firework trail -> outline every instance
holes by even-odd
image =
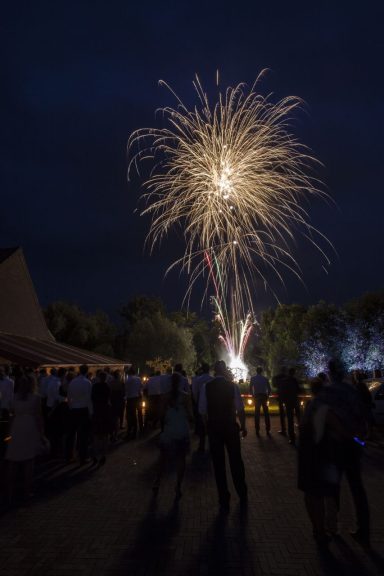
[[[327,263],[328,259],[320,245],[327,239],[310,224],[304,201],[315,195],[326,196],[317,180],[307,175],[308,169],[315,160],[290,132],[291,116],[302,103],[297,97],[287,97],[273,104],[271,95],[263,96],[255,92],[261,75],[248,91],[243,83],[218,94],[218,101],[212,107],[197,76],[194,83],[198,104],[190,110],[166,83],[159,82],[170,90],[176,99],[178,106],[161,108],[166,128],[143,128],[133,132],[128,142],[130,158],[128,173],[146,159],[152,159],[154,166],[145,184],[147,191],[143,196],[146,203],[142,213],[152,215],[152,221],[147,240],[152,247],[161,241],[171,228],[179,227],[184,235],[185,249],[183,257],[168,267],[179,266],[189,274],[190,282],[187,297],[199,276],[209,277],[204,252],[213,251],[225,280],[223,297],[236,300],[234,305],[243,319],[251,309],[256,281],[261,279],[268,286],[267,271],[272,269],[282,282],[281,267],[287,267],[300,278],[300,271],[292,253],[292,247],[298,234],[302,234],[318,248]]]
[[[253,322],[251,313],[247,314],[244,321],[238,318],[234,299],[231,303],[229,314],[226,302],[222,297],[224,282],[216,259],[213,254],[213,260],[207,251],[205,257],[209,271],[209,275],[215,290],[215,295],[210,298],[213,305],[215,313],[215,319],[219,324],[221,332],[219,338],[224,345],[229,358],[229,367],[233,372],[236,379],[246,379],[248,371],[244,362],[244,351],[253,328]]]

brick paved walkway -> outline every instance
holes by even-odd
[[[228,575],[276,575],[293,576],[330,575],[359,576],[384,574],[384,530],[383,449],[377,446],[368,447],[365,465],[365,476],[372,509],[372,552],[367,554],[348,536],[348,529],[354,524],[348,489],[343,490],[341,517],[341,540],[330,544],[328,552],[318,550],[311,536],[311,529],[304,510],[302,494],[295,488],[295,450],[276,433],[278,422],[273,418],[273,438],[262,437],[258,439],[253,435],[252,419],[248,420],[249,436],[242,442],[249,489],[249,504],[247,514],[241,511],[234,493],[230,513],[226,518],[218,514],[216,493],[209,457],[189,456],[182,500],[176,505],[174,501],[174,473],[165,478],[156,501],[151,490],[157,453],[153,436],[116,447],[103,468],[54,467],[51,463],[40,467],[35,499],[26,507],[20,507],[4,512],[0,517],[0,576],[69,576],[104,575],[108,576],[165,575],[185,576]]]

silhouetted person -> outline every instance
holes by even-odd
[[[256,435],[260,436],[260,409],[263,408],[263,412],[267,436],[270,435],[270,419],[268,403],[268,399],[271,393],[271,388],[268,379],[262,375],[262,368],[259,366],[256,371],[256,375],[252,376],[250,382],[250,391],[254,399],[255,411],[254,418],[255,416],[255,427]]]
[[[164,471],[168,461],[172,459],[176,460],[177,478],[175,489],[175,496],[178,500],[182,495],[181,488],[186,466],[186,456],[190,447],[189,423],[190,415],[190,395],[185,391],[182,379],[182,375],[178,372],[174,372],[170,377],[171,384],[171,388],[165,409],[164,420],[164,427],[159,439],[159,444],[161,451],[156,479],[152,489],[155,495],[157,495],[162,477]]]
[[[146,413],[146,428],[149,423],[153,428],[157,427],[160,420],[160,415],[161,409],[160,405],[161,401],[161,371],[157,371],[149,377],[147,384],[147,397],[148,407]]]
[[[199,445],[198,449],[201,453],[205,451],[206,433],[206,428],[205,423],[202,416],[199,411],[199,406],[201,391],[208,381],[212,380],[212,376],[210,374],[210,367],[207,363],[203,363],[201,367],[200,374],[193,379],[192,386],[192,396],[194,403],[196,407],[195,417],[196,421],[196,431],[199,438]]]
[[[295,376],[295,368],[290,368],[287,376],[283,382],[280,393],[282,400],[284,404],[287,421],[289,443],[295,446],[295,440],[294,417],[295,415],[299,424],[300,422],[300,408],[299,399],[300,387],[299,382]]]
[[[374,422],[372,397],[367,385],[364,380],[364,375],[357,371],[353,374],[353,383],[356,389],[363,411],[363,416],[365,421],[366,429],[366,437],[367,439],[371,437]]]
[[[92,408],[91,393],[92,386],[91,382],[88,378],[88,365],[82,365],[79,370],[80,374],[69,382],[67,391],[69,412],[68,415],[68,430],[66,452],[66,459],[70,461],[73,456],[74,443],[77,435],[77,442],[80,464],[84,464],[87,457],[88,447],[90,436],[90,428]]]
[[[330,386],[326,388],[326,395],[324,399],[329,405],[331,410],[338,416],[347,432],[347,439],[341,441],[338,447],[338,466],[345,475],[349,485],[355,506],[357,529],[351,533],[354,538],[364,546],[369,546],[370,540],[370,515],[368,502],[362,478],[361,461],[363,451],[365,427],[364,410],[358,394],[345,372],[342,364],[336,360],[330,360],[329,365]]]
[[[180,374],[181,379],[180,380],[180,386],[182,390],[188,394],[190,394],[190,388],[187,376],[185,371],[181,363],[176,363],[173,369],[173,372],[176,373]]]
[[[337,446],[347,438],[347,433],[341,421],[332,410],[324,401],[322,395],[325,385],[324,380],[318,377],[311,381],[312,399],[307,403],[300,426],[300,431],[298,455],[298,488],[304,491],[306,508],[313,527],[313,535],[318,545],[326,545],[332,536],[337,534],[337,509],[334,504],[339,495],[341,476],[341,471],[338,465],[338,453]]]
[[[6,447],[4,440],[5,437],[9,435],[9,430],[10,418],[13,407],[14,399],[14,381],[9,377],[4,368],[0,368],[0,462],[3,458],[4,451]]]
[[[279,434],[286,435],[285,409],[283,396],[283,392],[287,375],[287,370],[285,366],[280,368],[279,373],[273,377],[272,383],[274,388],[275,388],[278,396],[279,413],[280,421],[280,427]]]
[[[110,389],[111,417],[111,438],[112,442],[116,442],[119,429],[123,427],[125,409],[124,392],[124,384],[121,371],[115,370],[113,373],[113,378],[109,381],[106,379]]]
[[[7,447],[5,458],[9,461],[8,468],[8,498],[11,503],[14,485],[14,469],[18,466],[22,469],[23,477],[23,497],[26,501],[31,495],[34,462],[35,458],[39,453],[43,436],[43,422],[41,404],[41,399],[35,392],[36,387],[34,379],[28,376],[18,378],[18,384],[14,399],[14,416],[11,423],[10,432],[11,439]]]
[[[106,462],[106,455],[108,443],[108,436],[111,430],[111,407],[110,403],[111,393],[110,387],[107,383],[108,374],[105,372],[100,372],[98,380],[93,385],[91,395],[93,408],[92,421],[94,459],[94,464],[99,463],[101,467]]]
[[[245,480],[245,473],[243,461],[241,455],[240,436],[239,431],[244,438],[247,434],[244,407],[238,386],[228,379],[228,371],[224,361],[217,361],[214,368],[214,378],[206,383],[201,391],[199,403],[199,413],[206,417],[208,436],[216,483],[218,491],[220,507],[225,511],[229,510],[230,494],[227,483],[225,460],[225,452],[227,451],[234,486],[243,504],[247,502],[247,486]],[[241,425],[237,424],[237,415]]]
[[[126,439],[132,439],[136,438],[138,426],[141,433],[143,430],[143,419],[141,403],[142,401],[142,382],[140,378],[136,373],[135,369],[131,367],[128,372],[128,376],[125,383],[126,412],[127,428]]]

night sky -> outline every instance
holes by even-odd
[[[332,262],[327,276],[322,269],[322,259],[299,240],[295,255],[301,266],[305,287],[291,276],[286,276],[286,287],[276,286],[281,302],[315,303],[321,298],[338,304],[366,292],[384,288],[383,227],[384,208],[383,181],[383,103],[384,11],[382,1],[370,2],[234,2],[198,1],[192,2],[72,1],[14,1],[3,4],[0,22],[1,66],[0,113],[0,168],[2,209],[0,247],[22,246],[42,305],[61,299],[74,302],[90,312],[100,308],[113,313],[137,293],[161,296],[170,308],[179,309],[188,280],[176,272],[164,279],[164,271],[183,247],[172,238],[151,255],[143,247],[150,220],[134,212],[140,195],[139,179],[128,185],[126,145],[130,133],[137,128],[159,125],[154,109],[175,103],[170,94],[157,83],[164,78],[186,102],[193,102],[192,78],[198,73],[208,93],[214,95],[216,68],[223,87],[243,81],[251,84],[263,67],[271,69],[261,87],[264,94],[273,91],[275,100],[285,95],[297,95],[306,101],[306,109],[297,115],[294,132],[324,165],[316,175],[323,180],[337,207],[315,200],[308,207],[312,223],[330,239],[338,254],[329,251]],[[255,297],[256,309],[274,303],[274,297],[261,286]],[[198,311],[201,294],[197,291],[191,305]]]

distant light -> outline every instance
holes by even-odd
[[[235,380],[238,381],[241,379],[245,381],[247,380],[248,370],[247,366],[245,364],[239,356],[231,356],[229,364],[229,367],[234,376]]]

